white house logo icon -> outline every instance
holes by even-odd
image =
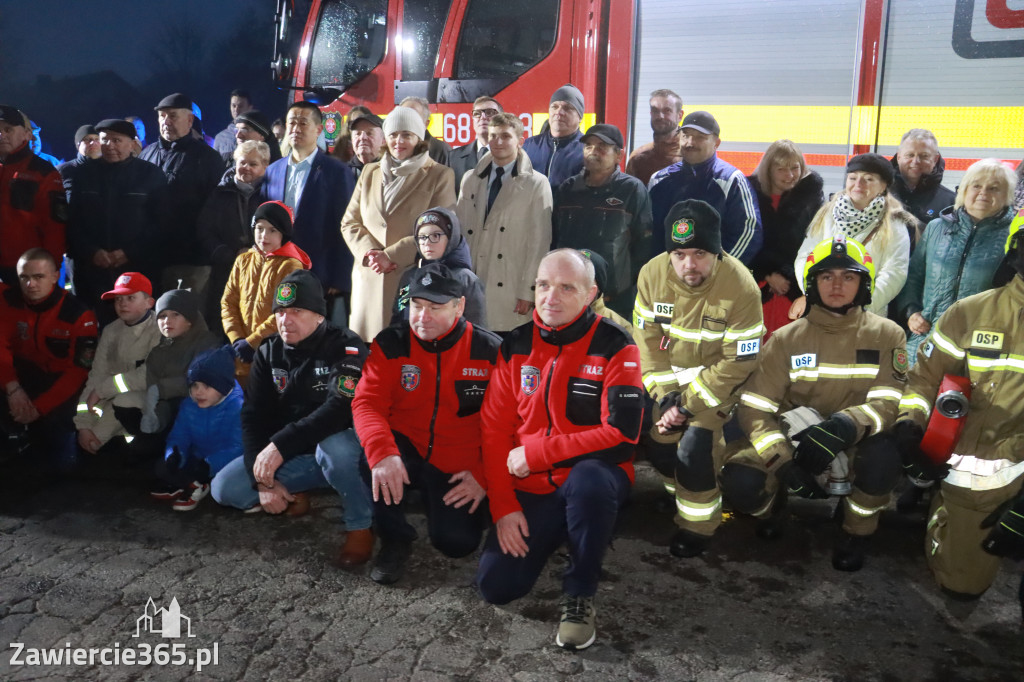
[[[182,636],[182,621],[184,621],[186,637],[195,637],[191,630],[191,619],[182,615],[176,598],[173,598],[168,608],[157,608],[152,598],[149,598],[142,616],[137,619],[137,628],[134,637],[139,638],[143,632],[147,632],[160,635],[164,638],[177,638]]]

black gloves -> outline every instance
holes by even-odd
[[[238,359],[247,364],[252,363],[255,353],[255,349],[253,349],[245,339],[240,339],[232,344],[232,350]]]
[[[982,548],[988,553],[996,556],[1010,558],[1016,560],[1024,560],[1024,492],[1014,499],[1007,502],[987,517],[981,524],[981,528],[994,527],[982,543]]]
[[[924,434],[923,429],[912,421],[904,420],[896,423],[892,429],[893,438],[902,458],[904,472],[912,479],[919,481],[934,481],[944,479],[951,468],[947,463],[936,463],[920,449],[920,444]]]
[[[780,483],[792,493],[808,499],[827,499],[830,495],[823,489],[814,476],[806,470],[796,465],[791,461],[784,464],[779,468],[776,474]]]
[[[856,442],[858,431],[856,424],[852,418],[840,413],[836,413],[826,420],[803,431],[798,437],[799,442],[794,455],[794,461],[801,468],[813,475],[820,475],[830,466],[836,455]]]

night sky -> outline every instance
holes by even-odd
[[[167,2],[143,0],[0,0],[0,39],[9,44],[2,49],[14,62],[14,72],[0,73],[0,86],[9,80],[30,80],[43,73],[56,77],[77,75],[105,69],[115,70],[129,82],[136,84],[149,75],[150,47],[167,21],[195,21],[201,24],[212,40],[229,34],[233,23],[246,12],[259,11],[272,15],[275,8],[274,0],[171,0]]]

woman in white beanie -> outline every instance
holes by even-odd
[[[415,263],[418,253],[414,236],[416,217],[433,206],[453,207],[455,203],[454,175],[451,169],[436,163],[428,157],[424,123],[415,110],[398,106],[385,118],[383,126],[386,148],[381,150],[381,161],[365,165],[358,181],[341,226],[342,235],[354,257],[351,304],[350,328],[368,343],[387,325],[403,271]]]

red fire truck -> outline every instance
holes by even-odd
[[[568,0],[277,0],[277,28],[273,69],[277,84],[321,105],[330,117],[325,126],[331,141],[350,106],[362,104],[383,115],[405,96],[420,95],[432,103],[431,133],[455,146],[472,141],[471,103],[478,95],[491,95],[522,119],[528,131],[538,132],[546,119],[549,94],[568,81],[578,86],[586,99],[585,127],[600,121],[619,125],[631,147],[650,141],[646,100],[652,89],[671,88],[682,96],[685,110],[707,109],[723,127],[720,155],[749,173],[770,141],[785,137],[797,142],[829,186],[837,185],[848,155],[870,150],[893,154],[904,131],[917,126],[934,130],[946,160],[950,186],[974,159],[993,156],[1017,162],[1024,154],[1024,1],[1008,0]]]

